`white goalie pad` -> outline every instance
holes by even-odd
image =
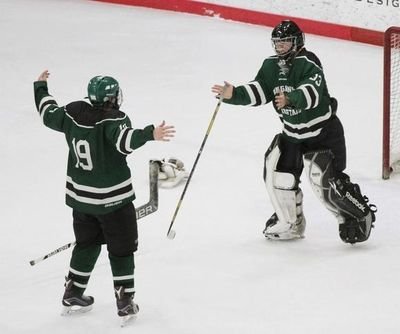
[[[296,203],[296,192],[294,188],[296,184],[295,178],[293,174],[276,171],[276,166],[280,156],[280,151],[277,143],[266,158],[265,165],[267,170],[265,184],[273,206],[278,217],[278,221],[274,228],[274,233],[280,233],[288,231],[297,220]]]
[[[160,171],[158,177],[158,183],[161,188],[171,188],[175,187],[183,182],[188,178],[188,174],[184,167],[184,163],[180,160],[176,158],[165,158],[159,161],[160,167]]]
[[[329,197],[329,191],[331,187],[328,181],[331,170],[332,156],[330,151],[325,152],[321,152],[312,152],[305,154],[304,158],[305,164],[305,168],[308,174],[308,176],[312,190],[328,210],[332,212],[338,219],[341,223],[341,217],[339,212],[337,208],[330,202]]]

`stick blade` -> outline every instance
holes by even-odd
[[[176,232],[175,231],[171,229],[172,230],[168,231],[167,236],[168,239],[173,240],[175,237],[176,236]]]

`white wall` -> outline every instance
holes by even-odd
[[[286,0],[282,1],[270,0],[201,0],[201,1],[210,3],[254,10],[258,11],[291,16],[345,25],[353,26],[375,30],[384,31],[391,26],[400,26],[400,0],[297,0]]]

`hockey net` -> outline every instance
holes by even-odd
[[[400,27],[391,27],[385,32],[384,55],[384,90],[383,94],[384,98],[383,131],[383,160],[382,177],[387,180],[390,176],[391,172],[400,172]]]

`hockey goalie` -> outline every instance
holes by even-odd
[[[271,103],[282,124],[282,131],[275,138],[265,155],[264,177],[269,196],[275,211],[265,224],[264,235],[269,239],[284,240],[302,238],[306,227],[302,204],[303,193],[300,187],[300,178],[303,171],[307,172],[312,187],[328,210],[334,213],[339,224],[339,236],[345,242],[350,244],[366,241],[369,237],[375,219],[376,205],[370,204],[367,197],[363,195],[358,184],[352,182],[344,171],[346,167],[346,147],[343,126],[337,114],[338,104],[337,99],[330,95],[321,62],[316,54],[306,49],[304,33],[294,21],[284,19],[272,30],[271,41],[275,54],[265,59],[254,78],[250,82],[236,86],[224,81],[224,85],[217,84],[212,87],[212,92],[223,97],[223,103],[255,107]]]

